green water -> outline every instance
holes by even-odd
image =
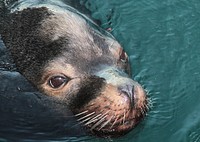
[[[131,132],[127,135],[119,139],[115,139],[112,141],[127,142],[200,142],[200,81],[200,10],[200,1],[196,0],[169,0],[165,1],[159,0],[106,0],[88,0],[85,4],[92,13],[93,17],[100,20],[103,28],[112,28],[112,33],[123,46],[128,53],[130,57],[133,74],[133,78],[143,84],[152,102],[152,108],[143,122]],[[97,139],[96,141],[106,141]]]
[[[200,99],[199,95],[200,89],[200,32],[200,1],[198,0],[141,0],[80,0],[81,4],[86,6],[89,11],[91,11],[92,17],[102,22],[101,26],[106,29],[111,28],[111,32],[122,45],[129,55],[134,79],[138,81],[147,90],[150,100],[151,108],[146,118],[132,131],[128,134],[118,139],[101,139],[87,136],[86,138],[64,138],[59,141],[88,141],[95,142],[113,141],[116,142],[200,142]],[[0,137],[0,141],[4,141]]]

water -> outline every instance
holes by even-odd
[[[93,18],[101,21],[101,26],[106,29],[111,29],[111,32],[123,46],[130,56],[131,66],[133,74],[133,78],[142,84],[147,91],[152,105],[151,109],[144,121],[138,125],[135,129],[125,136],[112,140],[118,142],[153,142],[157,141],[168,142],[200,142],[200,99],[199,95],[200,89],[200,37],[200,11],[200,1],[196,0],[169,0],[165,1],[153,0],[125,0],[100,0],[80,0],[80,4],[86,6]],[[94,141],[98,142],[109,141],[109,140],[102,139],[86,136],[86,140],[82,137],[69,137],[58,140],[62,141]]]

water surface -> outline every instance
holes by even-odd
[[[101,19],[104,28],[112,27],[114,36],[119,40],[129,54],[130,56],[133,74],[133,77],[143,85],[149,93],[147,94],[151,99],[153,104],[152,108],[144,122],[126,136],[116,141],[153,142],[157,141],[168,142],[200,142],[200,96],[199,98],[200,85],[199,81],[200,77],[200,20],[199,21],[200,14],[198,9],[200,8],[200,2],[196,0],[191,1],[183,0],[171,0],[165,1],[147,0],[135,1],[137,0],[127,1],[120,0],[118,1],[100,1],[102,2],[96,1],[90,1],[91,5],[89,3],[88,6],[92,12],[94,17]]]
[[[138,125],[135,129],[128,134],[118,139],[113,139],[113,141],[120,142],[153,142],[157,141],[164,142],[200,142],[200,98],[199,94],[200,90],[200,14],[200,1],[196,0],[169,0],[165,1],[157,0],[103,0],[80,0],[79,3],[87,8],[92,17],[100,21],[102,28],[111,30],[111,32],[122,45],[129,55],[134,79],[144,86],[148,93],[152,107],[144,121]],[[109,141],[109,140],[101,139],[87,136],[85,137],[68,137],[57,139],[60,141],[94,141],[98,142]],[[0,50],[4,46],[1,44]],[[4,56],[0,54],[2,58]]]

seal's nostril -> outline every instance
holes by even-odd
[[[132,88],[132,93],[134,93],[134,86],[132,86],[132,87],[131,90]]]
[[[130,98],[131,105],[133,106],[134,104],[134,86],[127,85],[122,87],[121,88],[120,90]]]

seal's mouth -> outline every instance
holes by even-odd
[[[109,85],[105,87],[105,90],[101,92],[101,95],[100,95],[95,99],[90,102],[81,109],[76,115],[80,124],[87,128],[88,131],[94,135],[96,135],[102,137],[118,137],[124,135],[134,128],[144,117],[146,113],[148,108],[147,103],[145,92],[142,87],[138,84],[134,86],[134,93],[133,98],[129,97],[127,97],[127,94],[122,92],[123,93],[116,93],[117,90],[113,86]],[[106,93],[109,92],[109,97]]]

